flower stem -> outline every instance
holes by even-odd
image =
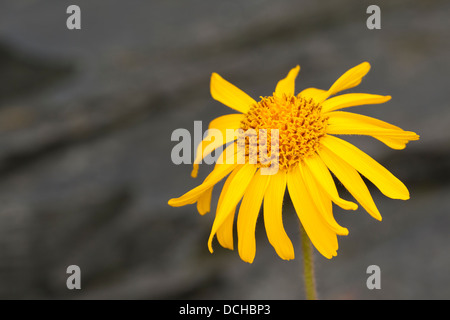
[[[317,296],[315,282],[314,268],[313,255],[312,244],[306,232],[300,222],[301,243],[303,256],[304,279],[305,291],[307,300],[316,300]]]

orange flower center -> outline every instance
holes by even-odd
[[[271,129],[278,129],[278,150],[279,168],[286,170],[294,167],[304,158],[313,155],[319,146],[320,139],[325,135],[328,117],[324,116],[321,112],[322,107],[311,99],[305,98],[301,96],[275,96],[264,97],[248,111],[245,118],[241,123],[241,128],[245,131],[253,128],[256,135],[258,148],[257,155],[257,159],[252,160],[260,167],[268,166],[261,159],[262,146],[268,149],[264,151],[269,157],[271,154],[271,137],[272,133]],[[256,145],[252,142],[250,137],[245,137],[246,157],[252,159],[252,155],[249,151],[250,147]],[[260,133],[263,132],[264,136]]]

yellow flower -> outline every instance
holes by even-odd
[[[209,251],[213,252],[212,243],[214,235],[223,247],[233,249],[233,227],[236,208],[240,204],[237,220],[238,250],[242,260],[252,263],[256,252],[255,227],[262,204],[264,223],[269,241],[281,258],[287,260],[295,258],[293,246],[283,226],[282,208],[286,187],[300,221],[308,236],[318,251],[327,258],[336,257],[338,246],[337,235],[348,235],[348,230],[337,223],[332,214],[332,202],[346,210],[356,210],[358,204],[342,199],[339,195],[330,170],[360,205],[375,219],[381,220],[381,216],[361,175],[366,177],[387,197],[404,200],[409,199],[409,192],[403,183],[372,158],[351,144],[333,135],[369,135],[394,149],[403,149],[409,141],[418,140],[418,135],[372,117],[337,110],[360,105],[385,103],[392,97],[362,93],[350,93],[334,96],[339,92],[357,86],[370,69],[370,63],[364,62],[344,73],[327,91],[309,87],[295,96],[295,81],[300,69],[299,65],[292,69],[285,78],[279,81],[272,96],[263,98],[258,102],[217,74],[212,74],[210,87],[213,98],[240,113],[218,117],[210,123],[209,128],[220,130],[227,139],[216,141],[207,136],[198,147],[192,176],[196,177],[199,164],[205,156],[213,150],[228,144],[224,152],[228,158],[234,157],[233,161],[217,162],[213,170],[200,185],[178,198],[171,199],[168,204],[175,207],[196,203],[200,215],[210,211],[211,196],[214,185],[227,176],[218,201],[216,215],[208,242]],[[261,170],[267,166],[259,159],[251,162],[248,137],[246,138],[245,163],[236,161],[238,152],[234,151],[237,144],[235,136],[226,135],[226,129],[258,130],[263,129],[278,129],[278,152],[274,149],[271,153],[278,158],[278,171],[274,174],[262,174]]]

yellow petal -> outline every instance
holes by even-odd
[[[301,96],[308,99],[312,99],[317,103],[319,103],[325,100],[328,96],[328,94],[326,90],[324,90],[316,88],[308,88],[303,90],[298,94]]]
[[[349,89],[355,87],[361,83],[363,77],[367,74],[370,69],[370,65],[368,62],[364,62],[350,69],[335,81],[328,91],[328,95],[331,96],[341,91]]]
[[[211,199],[212,195],[213,187],[210,187],[209,189],[202,194],[199,198],[197,202],[197,209],[199,213],[199,214],[203,215],[209,212],[210,210]]]
[[[267,235],[269,241],[279,256],[285,260],[290,260],[295,258],[294,249],[292,243],[285,231],[282,219],[282,208],[286,185],[286,172],[281,170],[276,173],[277,174],[272,175],[264,197],[264,222]]]
[[[216,236],[219,243],[222,247],[232,250],[234,249],[233,232],[234,217],[237,204],[236,206],[232,207],[230,213],[226,214],[227,216],[221,226],[217,230]],[[217,210],[223,205],[222,204],[223,200],[228,191],[231,182],[236,174],[240,170],[237,167],[228,177],[225,182],[223,187],[218,201]],[[216,210],[216,216],[217,212]]]
[[[382,136],[373,135],[372,137],[380,141],[389,147],[393,149],[400,150],[405,148],[407,143],[410,141],[408,140],[396,138],[393,138]]]
[[[239,254],[242,260],[249,263],[253,262],[256,252],[256,247],[255,230],[257,219],[261,206],[265,192],[271,176],[267,175],[261,175],[259,170],[252,179],[245,193],[239,210],[237,222],[238,246]]]
[[[218,241],[221,246],[230,250],[234,250],[233,229],[235,215],[236,207],[236,205],[232,210],[227,216],[222,224],[218,229],[216,233],[216,236]]]
[[[404,200],[409,199],[409,192],[405,185],[385,168],[365,153],[346,141],[329,135],[328,135],[321,139],[322,145],[326,147],[353,167],[378,187],[382,193],[388,197],[395,199],[400,199]]]
[[[372,104],[380,104],[389,101],[391,98],[391,96],[376,95],[372,94],[358,93],[350,93],[341,95],[328,99],[322,103],[322,112],[324,113],[329,112],[340,109],[356,106]]]
[[[341,207],[346,210],[356,210],[358,206],[354,203],[343,199],[339,196],[335,183],[328,169],[321,159],[317,156],[312,157],[307,157],[304,161],[307,167],[311,172],[312,175],[319,184],[328,195],[332,201]]]
[[[332,209],[332,203],[330,197],[319,184],[316,178],[312,173],[308,166],[302,163],[299,167],[305,183],[310,194],[311,198],[324,219],[331,229],[339,235],[348,235],[348,229],[341,227],[336,221],[333,216]],[[334,186],[334,181],[331,181],[333,184]],[[332,189],[331,185],[329,188]],[[346,200],[340,199],[344,201]]]
[[[243,148],[238,148],[236,142],[233,143],[228,145],[223,152],[222,152],[217,160],[214,168],[222,164],[243,164],[245,161],[244,156],[244,152]],[[199,165],[194,163],[194,167],[191,173],[191,176],[195,178],[197,175],[198,171],[198,167]]]
[[[237,164],[216,164],[214,169],[205,179],[202,184],[191,190],[178,198],[174,198],[170,199],[168,203],[170,206],[177,207],[183,206],[189,204],[195,203],[206,191],[217,183],[230,173],[232,170],[236,168]]]
[[[296,66],[295,68],[291,69],[286,77],[278,82],[276,87],[275,92],[278,96],[282,96],[283,94],[289,97],[295,95],[295,81],[300,69],[300,66]]]
[[[328,120],[327,133],[332,134],[340,134],[369,135],[383,142],[387,141],[387,145],[390,146],[392,141],[397,141],[402,144],[414,140],[418,140],[419,136],[415,133],[410,131],[405,131],[400,128],[383,121],[371,117],[347,112],[338,111],[336,112],[332,112],[328,114],[329,118]],[[384,140],[383,138],[387,138],[389,140]]]
[[[364,62],[347,71],[340,77],[334,83],[327,91],[315,88],[309,88],[302,91],[300,93],[301,96],[311,98],[317,103],[321,103],[331,96],[341,91],[352,88],[360,84],[363,78],[367,73],[370,69],[370,65],[368,62]]]
[[[304,182],[299,168],[297,167],[287,173],[287,184],[289,193],[296,212],[308,236],[318,251],[325,257],[329,259],[337,255],[338,246],[336,233],[331,229],[321,216],[313,202]]]
[[[382,218],[379,211],[376,206],[368,189],[362,178],[356,170],[325,147],[318,149],[319,155],[328,168],[330,169],[343,185],[350,193],[372,217],[381,221]]]
[[[208,241],[208,247],[211,253],[213,252],[212,245],[212,240],[218,229],[223,223],[241,199],[246,191],[247,187],[255,173],[256,169],[256,165],[247,164],[243,165],[239,165],[239,168],[232,180],[225,194],[221,205],[217,210],[216,215]]]
[[[401,128],[380,120],[367,116],[359,114],[341,111],[334,111],[336,112],[331,112],[326,115],[329,117],[329,121],[333,124],[346,125],[350,127],[353,125],[361,127],[366,126],[373,127],[377,127],[385,129],[403,131]]]
[[[231,108],[243,113],[247,113],[252,105],[257,103],[256,101],[244,92],[235,86],[224,79],[219,75],[217,73],[213,73],[211,77],[210,88],[211,94],[214,99],[218,101]]]
[[[217,118],[211,121],[208,129],[215,129],[220,131],[222,139],[215,139],[214,132],[211,131],[200,143],[197,148],[196,152],[196,156],[194,160],[194,168],[192,172],[191,171],[191,176],[195,178],[197,176],[198,168],[198,164],[209,154],[214,150],[236,139],[236,135],[227,135],[227,129],[231,129],[235,130],[240,128],[241,122],[244,119],[245,115],[241,114],[229,114]]]

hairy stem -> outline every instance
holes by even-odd
[[[313,251],[312,244],[306,232],[300,223],[301,242],[303,257],[304,280],[306,297],[307,300],[316,300],[317,296],[315,282],[314,266],[313,255]]]

